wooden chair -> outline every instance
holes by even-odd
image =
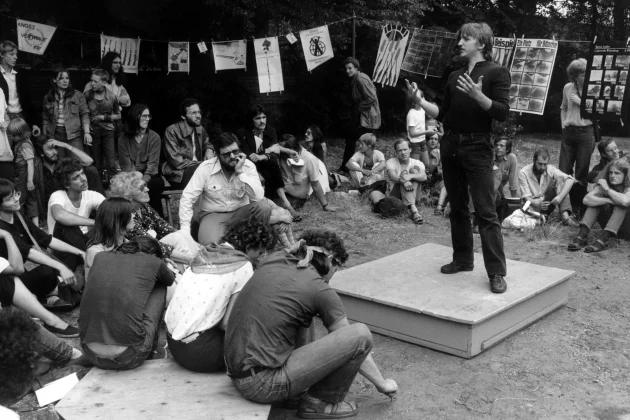
[[[164,201],[166,208],[166,213],[168,222],[173,226],[179,230],[179,222],[176,227],[173,222],[173,219],[171,207],[171,200],[178,197],[182,195],[183,190],[167,190],[162,193],[161,197]]]

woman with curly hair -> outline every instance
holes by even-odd
[[[168,346],[174,358],[181,366],[196,372],[212,372],[225,371],[223,345],[226,326],[233,305],[237,295],[253,274],[254,264],[260,254],[273,247],[275,242],[273,233],[270,226],[251,217],[245,222],[230,226],[219,244],[212,244],[202,248],[180,280],[165,316]]]
[[[599,214],[604,210],[607,221],[599,239],[592,242],[583,250],[588,253],[600,252],[611,247],[619,229],[624,222],[630,202],[630,180],[629,175],[630,163],[625,159],[620,159],[609,163],[604,172],[606,174],[598,181],[595,189],[586,195],[583,202],[587,208],[580,224],[579,234],[568,245],[569,251],[577,251],[587,244],[589,231],[598,219]]]

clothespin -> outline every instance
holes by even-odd
[[[594,44],[595,44],[597,40],[597,36],[598,35],[594,36],[593,43]]]
[[[555,40],[556,42],[555,35],[552,35],[552,39],[555,43]]]
[[[623,120],[621,117],[620,119],[620,123],[623,128],[624,126]],[[630,41],[630,38],[629,39]]]

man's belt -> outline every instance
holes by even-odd
[[[248,370],[237,373],[232,374],[228,372],[228,376],[233,379],[242,379],[250,377],[252,377],[266,369],[266,368],[258,366],[254,367],[253,367]]]

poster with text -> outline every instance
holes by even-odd
[[[25,20],[17,19],[18,50],[39,55],[43,55],[50,41],[56,30],[55,27]]]
[[[212,49],[215,65],[215,71],[225,70],[240,69],[246,70],[246,40],[238,40],[236,41],[216,42],[212,42]]]
[[[168,56],[167,71],[170,75],[171,72],[185,72],[189,74],[190,70],[190,50],[188,42],[169,42],[168,47]]]
[[[277,36],[272,38],[263,38],[254,40],[254,47],[259,83],[260,93],[267,93],[284,90],[283,78],[280,55],[279,45]]]
[[[103,57],[107,52],[112,51],[118,52],[121,56],[121,64],[125,73],[131,73],[138,74],[139,64],[140,39],[122,38],[101,35],[101,57]]]
[[[580,109],[582,118],[604,121],[612,121],[627,120],[629,96],[627,89],[628,72],[630,71],[630,45],[623,42],[611,42],[605,45],[595,45],[588,60],[583,91],[587,93],[581,96],[582,101]]]
[[[492,60],[498,64],[504,67],[509,67],[510,63],[511,63],[515,45],[516,45],[516,38],[508,38],[494,37],[493,53]]]
[[[307,67],[307,71],[311,71],[315,68],[334,57],[328,26],[323,26],[299,32]]]
[[[510,98],[509,103],[511,111],[543,115],[558,46],[558,42],[553,40],[539,39],[523,39],[516,39],[516,47],[510,71],[511,77]]]
[[[374,69],[373,78],[373,83],[380,83],[384,85],[396,86],[398,79],[406,46],[409,38],[409,30],[403,27],[387,25],[383,27],[377,56]]]
[[[457,34],[448,32],[428,30],[415,29],[402,65],[402,69],[414,73],[422,74],[426,76],[438,77],[442,77],[453,54],[453,49],[457,41]]]

